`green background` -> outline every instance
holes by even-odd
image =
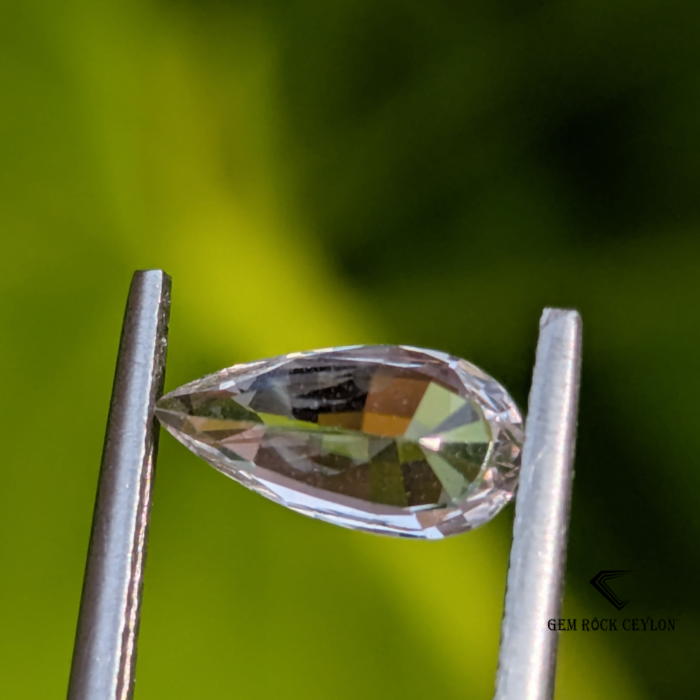
[[[675,617],[676,633],[562,633],[557,699],[698,698],[700,545],[698,436],[700,265],[700,11],[679,0],[486,1],[286,0],[233,1],[3,0],[0,6],[0,368],[3,451],[0,494],[0,698],[61,698],[65,694],[107,409],[126,291],[134,268],[163,267],[174,277],[168,389],[236,362],[292,351],[357,342],[400,342],[442,349],[472,360],[502,381],[525,407],[542,306],[574,306],[583,313],[585,337],[581,416],[564,614],[568,617]],[[437,543],[398,541],[342,530],[286,511],[227,480],[165,435],[161,442],[148,560],[136,689],[138,698],[487,699],[492,694],[513,508],[472,534]],[[615,589],[632,600],[620,615],[587,582],[601,569],[633,569]]]

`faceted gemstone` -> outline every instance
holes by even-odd
[[[414,538],[436,539],[469,530],[491,519],[512,498],[517,480],[522,440],[522,417],[513,401],[501,385],[472,364],[440,352],[403,346],[351,346],[347,347],[296,353],[228,368],[188,384],[162,397],[155,412],[168,431],[218,470],[264,496],[306,515],[355,529]]]

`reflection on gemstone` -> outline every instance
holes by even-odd
[[[342,348],[296,353],[229,368],[188,384],[164,396],[157,404],[156,414],[168,431],[218,470],[267,497],[301,513],[347,527],[384,534],[434,540],[474,528],[492,518],[512,497],[517,481],[522,440],[522,418],[512,399],[496,381],[468,362],[440,352],[409,347],[380,345]]]

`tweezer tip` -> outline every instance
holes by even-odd
[[[146,269],[142,269],[134,271],[134,278],[138,277],[145,278],[161,279],[164,281],[170,281],[171,277],[163,269],[155,268],[150,268]]]
[[[573,321],[580,326],[581,322],[581,318],[580,314],[576,309],[545,307],[540,320],[540,330],[552,323],[565,319]]]

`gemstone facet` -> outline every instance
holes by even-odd
[[[493,518],[513,496],[517,481],[524,424],[515,403],[501,385],[469,362],[440,352],[404,346],[379,345],[338,348],[295,353],[232,367],[180,387],[157,401],[156,415],[167,430],[213,467],[258,493],[303,514],[354,529],[413,538],[436,539],[467,531]]]

